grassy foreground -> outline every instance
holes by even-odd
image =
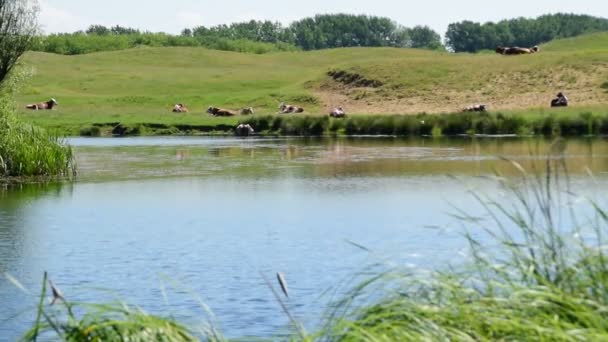
[[[605,251],[605,237],[608,232],[608,213],[595,201],[578,197],[569,186],[568,175],[563,162],[565,141],[557,139],[551,147],[550,157],[535,164],[535,171],[529,174],[518,163],[506,161],[520,172],[520,177],[512,181],[498,177],[508,196],[499,198],[472,193],[487,211],[475,217],[458,210],[453,216],[467,227],[464,237],[469,242],[468,267],[440,270],[430,275],[401,272],[380,274],[354,288],[351,293],[329,309],[322,329],[310,336],[284,311],[299,332],[290,339],[296,341],[491,341],[495,340],[558,341],[608,340],[608,261]],[[25,340],[32,341],[42,334],[50,333],[67,341],[104,340],[163,341],[224,340],[219,332],[211,326],[194,335],[192,328],[124,306],[78,305],[55,296],[56,306],[48,306],[46,275],[35,324],[25,336]],[[576,215],[584,211],[588,216]]]
[[[140,48],[75,56],[65,56],[34,52],[28,53],[25,60],[36,68],[36,77],[17,96],[19,106],[56,97],[61,105],[53,112],[31,112],[20,109],[22,119],[47,127],[58,128],[71,134],[86,133],[94,127],[110,127],[117,123],[128,125],[162,125],[163,134],[179,131],[198,131],[218,130],[209,127],[235,124],[238,119],[213,118],[203,113],[209,105],[233,109],[253,106],[257,113],[265,115],[276,112],[278,103],[284,101],[305,107],[310,115],[324,115],[334,106],[344,106],[349,114],[392,114],[453,113],[465,106],[477,103],[487,103],[493,113],[547,112],[548,103],[557,91],[564,91],[570,98],[576,115],[594,107],[594,114],[605,114],[608,101],[608,33],[600,33],[548,43],[542,46],[540,54],[512,57],[500,56],[493,53],[459,54],[413,49],[379,48],[354,48],[301,52],[283,52],[257,55],[209,50],[202,48]],[[186,103],[192,114],[175,114],[170,111],[174,103]]]

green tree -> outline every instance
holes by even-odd
[[[110,29],[105,26],[101,25],[91,25],[86,31],[87,34],[107,35],[108,35],[111,33]]]
[[[481,24],[469,21],[462,21],[464,22],[449,24],[446,36],[446,43],[449,48],[456,52],[476,52],[484,43]]]
[[[31,1],[21,0],[0,0],[0,84],[3,82],[16,65],[19,59],[32,45],[38,32],[36,4]]]
[[[422,48],[437,49],[442,47],[440,35],[433,30],[427,26],[417,26],[409,30],[409,37],[411,41],[411,48]]]
[[[534,19],[520,17],[495,23],[490,22],[483,24],[466,21],[450,24],[446,36],[447,46],[456,52],[473,52],[483,49],[493,49],[498,46],[517,46],[528,47],[559,38],[565,38],[598,31],[608,31],[608,19],[594,17],[586,15],[582,15],[558,13],[540,16]]]

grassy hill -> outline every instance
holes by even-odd
[[[21,112],[26,119],[50,127],[74,128],[97,123],[151,123],[200,125],[233,124],[237,119],[213,118],[203,113],[209,105],[235,109],[252,105],[260,113],[276,113],[277,103],[284,101],[304,106],[310,114],[324,114],[331,107],[341,105],[349,112],[358,114],[425,113],[453,112],[464,106],[476,103],[487,103],[493,111],[514,112],[528,111],[545,108],[557,90],[566,92],[575,107],[602,108],[608,101],[608,93],[601,87],[608,79],[608,33],[601,33],[553,42],[542,46],[540,54],[520,56],[500,56],[492,53],[460,54],[410,49],[380,48],[355,48],[300,52],[286,52],[257,55],[218,51],[199,48],[145,48],[71,56],[29,53],[24,60],[35,68],[36,76],[17,98],[19,106],[56,97],[61,105],[55,112]],[[187,115],[170,113],[172,105],[179,102],[186,103],[193,112]]]

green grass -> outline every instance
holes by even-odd
[[[47,274],[45,273],[35,322],[32,328],[22,336],[22,341],[37,341],[39,337],[46,337],[50,333],[54,334],[59,339],[65,341],[167,341],[193,341],[197,340],[187,328],[172,320],[147,314],[140,309],[131,307],[123,303],[104,305],[87,305],[70,302],[53,294],[54,301],[49,305],[45,303],[47,292],[53,292],[53,285],[49,282],[51,289],[47,289]],[[74,312],[78,310],[87,312],[80,316]]]
[[[141,48],[74,56],[66,56],[35,52],[28,53],[25,61],[36,68],[36,77],[17,96],[21,117],[30,122],[71,132],[78,132],[94,124],[114,123],[133,124],[195,125],[234,124],[236,119],[211,118],[204,112],[209,105],[233,109],[252,106],[261,114],[275,113],[279,102],[284,101],[303,106],[309,114],[325,114],[329,107],[344,105],[350,114],[405,114],[454,112],[472,103],[488,103],[492,111],[513,112],[544,111],[551,97],[560,89],[567,93],[577,114],[590,107],[606,110],[607,94],[601,87],[608,77],[608,34],[603,33],[552,42],[541,47],[541,53],[528,56],[509,57],[492,54],[455,54],[425,50],[386,48],[351,48],[304,52],[282,52],[256,55],[189,47]],[[58,98],[60,105],[54,112],[29,112],[22,108],[25,104],[45,100],[51,97]],[[342,71],[374,87],[363,87],[359,84],[344,84],[328,75],[328,71]],[[170,110],[175,103],[186,103],[192,111],[189,115],[172,114]]]

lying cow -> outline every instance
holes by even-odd
[[[461,111],[464,112],[486,112],[487,110],[487,106],[484,104],[478,104],[476,105],[468,106],[462,109]]]
[[[560,91],[557,95],[557,97],[551,101],[551,107],[564,107],[568,106],[569,101],[567,97],[561,92]]]
[[[292,113],[300,113],[304,112],[304,109],[301,107],[290,105],[283,103],[282,102],[279,106],[279,113],[283,114]]]
[[[332,110],[329,115],[331,117],[338,118],[342,118],[346,117],[346,114],[342,107],[337,107]]]
[[[495,51],[499,54],[506,55],[516,55],[527,54],[531,54],[539,52],[539,46],[535,46],[530,48],[512,47],[497,47]]]
[[[235,132],[235,134],[238,136],[248,136],[253,135],[255,131],[254,130],[249,124],[240,124],[236,127]]]
[[[58,106],[58,102],[53,98],[52,97],[49,101],[36,104],[30,104],[26,105],[27,110],[28,109],[35,110],[52,110],[54,106]]]
[[[253,115],[254,113],[254,109],[252,107],[248,107],[240,110],[240,114],[243,115]]]
[[[215,116],[233,116],[236,114],[232,111],[215,107],[209,106],[206,112]]]
[[[185,113],[189,112],[188,108],[183,104],[180,103],[175,105],[172,111],[176,113]]]

